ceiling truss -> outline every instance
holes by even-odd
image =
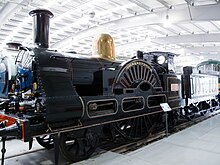
[[[123,0],[119,1],[113,0],[47,0],[5,0],[0,3],[0,49],[3,50],[7,42],[18,42],[26,46],[32,45],[32,19],[28,14],[29,11],[38,8],[45,8],[51,10],[54,14],[54,18],[51,19],[50,26],[50,48],[65,51],[73,50],[79,53],[91,55],[91,50],[93,38],[100,33],[109,33],[114,38],[116,49],[116,57],[119,59],[125,59],[134,56],[137,50],[150,51],[171,51],[183,55],[201,56],[209,58],[211,53],[212,58],[218,59],[220,52],[220,14],[218,14],[220,10],[219,0],[154,0],[150,1],[138,0]],[[168,18],[172,25],[168,27],[163,26],[166,18]]]

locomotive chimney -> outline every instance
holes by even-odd
[[[48,10],[41,9],[37,9],[29,12],[29,15],[33,17],[33,41],[38,47],[43,48],[48,48],[49,46],[49,19],[53,17],[53,13]]]

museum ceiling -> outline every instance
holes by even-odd
[[[81,54],[91,55],[92,42],[95,36],[101,33],[109,33],[113,38],[115,42],[116,58],[122,60],[135,56],[137,50],[141,50],[146,52],[151,51],[168,51],[180,54],[175,60],[177,66],[186,65],[194,65],[200,61],[208,59],[220,59],[220,5],[219,0],[119,0],[29,0],[0,0],[0,49],[2,50],[8,42],[17,42],[27,46],[32,45],[32,17],[28,14],[31,10],[39,8],[50,10],[54,15],[50,23],[50,48],[65,51],[74,51]]]

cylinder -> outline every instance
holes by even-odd
[[[41,9],[37,9],[29,12],[29,15],[33,17],[33,41],[35,45],[41,48],[48,48],[49,46],[49,19],[53,17],[53,13],[48,10]]]

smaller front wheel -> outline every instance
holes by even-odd
[[[45,136],[36,137],[37,142],[43,147],[49,150],[50,148],[51,150],[54,146],[54,143],[52,135],[43,135]]]
[[[84,129],[86,130],[81,130],[77,131],[62,133],[60,136],[60,144],[59,144],[61,152],[66,159],[72,162],[75,162],[83,160],[88,158],[92,155],[96,148],[98,142],[98,138],[96,134],[90,130]]]

